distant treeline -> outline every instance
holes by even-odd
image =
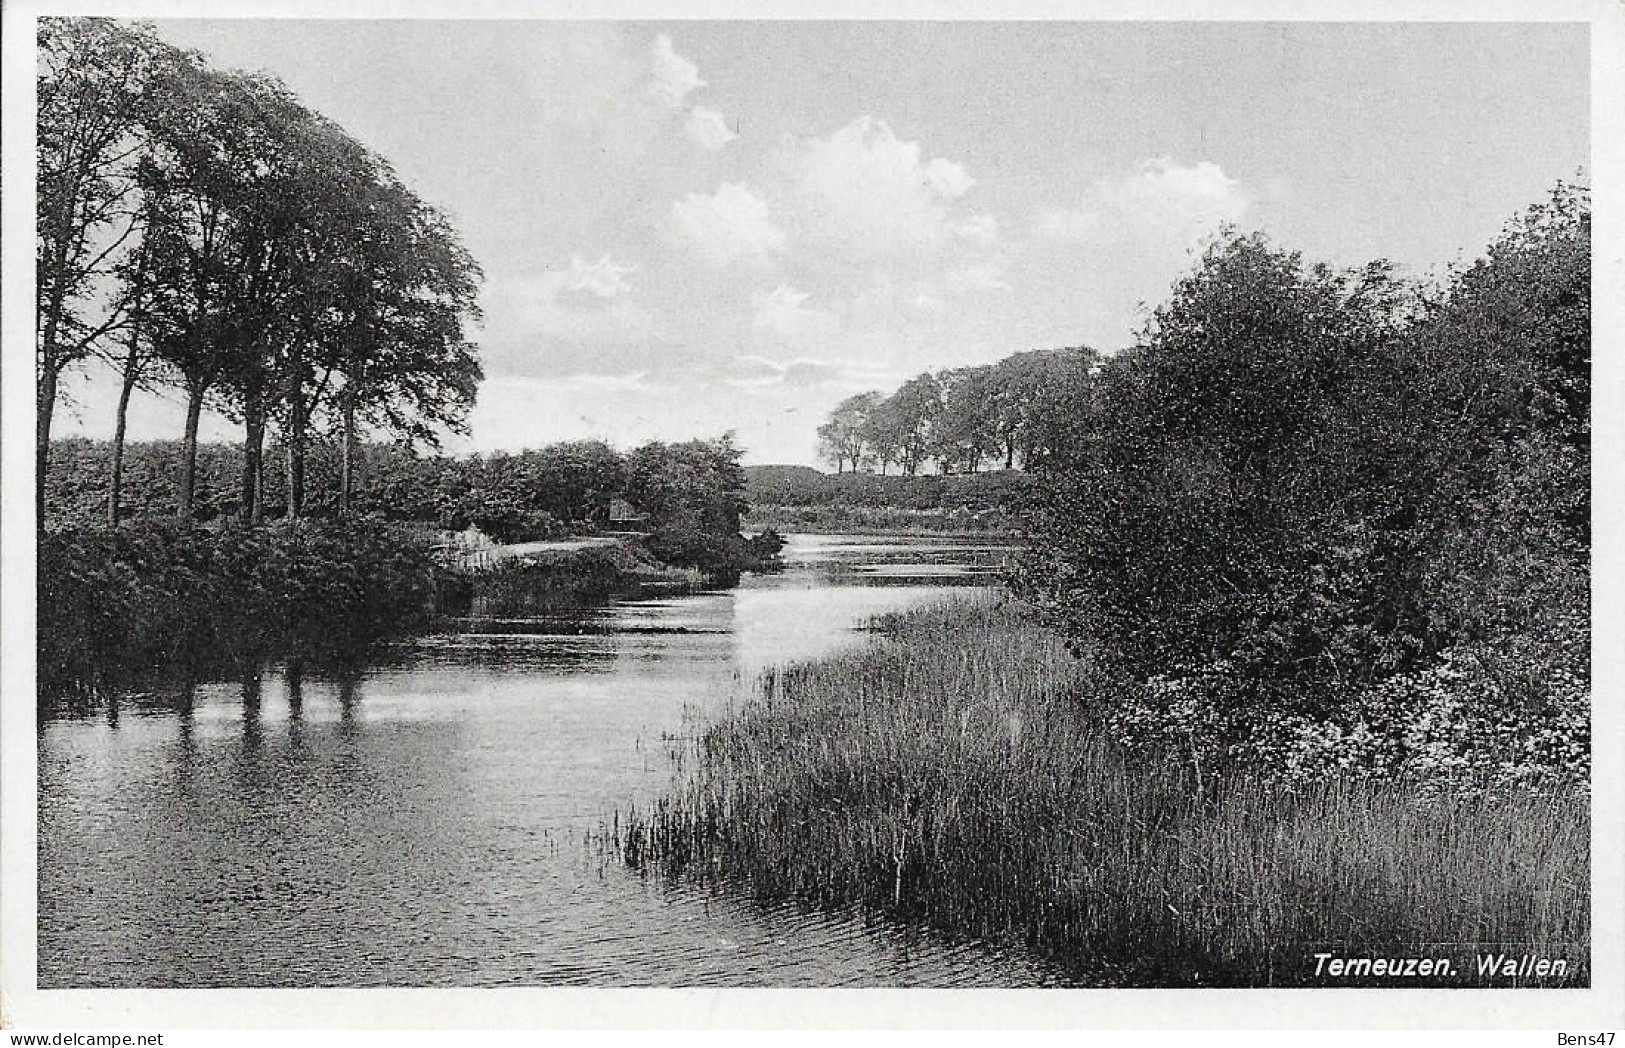
[[[776,465],[746,467],[749,520],[753,527],[771,526],[780,530],[843,531],[1007,531],[1016,525],[1012,510],[1031,476],[1017,471],[997,471],[956,475],[884,475],[865,472],[827,473],[805,466]]]
[[[596,532],[608,526],[615,499],[630,516],[619,525],[649,532],[652,546],[683,566],[730,571],[749,565],[752,558],[739,552],[741,516],[746,504],[746,477],[730,437],[674,443],[651,442],[623,453],[600,441],[567,442],[521,452],[458,457],[420,455],[396,445],[366,444],[352,449],[350,514],[447,530],[476,527],[502,542],[519,542]],[[54,442],[45,489],[47,517],[52,527],[91,525],[102,520],[109,492],[110,444],[76,438]],[[124,453],[123,518],[167,517],[185,448],[175,441],[131,444]],[[243,449],[230,444],[199,444],[193,513],[199,521],[239,519]],[[308,448],[303,515],[317,520],[339,517],[343,455],[335,441],[316,441]],[[260,509],[272,518],[289,516],[284,476],[267,474]]]
[[[1029,469],[1042,462],[1065,439],[1072,410],[1100,359],[1093,350],[1083,347],[1015,353],[994,364],[923,373],[909,380],[888,397],[875,390],[843,399],[818,430],[820,454],[840,472],[874,469],[885,475],[894,465],[904,475],[915,476],[934,462],[939,473],[974,473],[986,466]]]
[[[589,530],[607,521],[611,498],[628,493],[632,460],[649,467],[657,456],[653,446],[627,457],[602,442],[579,442],[518,453],[458,458],[422,455],[394,444],[367,443],[352,450],[351,508],[357,513],[459,531],[473,524],[502,542],[550,538],[567,530]],[[112,446],[107,442],[76,438],[54,441],[45,492],[47,521],[88,523],[104,519],[109,498]],[[180,441],[133,443],[124,452],[121,519],[142,518],[171,514],[184,451]],[[198,446],[193,517],[201,522],[241,516],[240,477],[244,462],[241,446],[209,442]],[[302,515],[320,519],[338,516],[343,456],[335,441],[314,440],[307,449]],[[286,474],[280,470],[265,474],[260,509],[269,518],[288,517]]]

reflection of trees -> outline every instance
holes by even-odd
[[[303,714],[305,665],[302,659],[294,658],[287,661],[284,674],[290,717],[295,720],[300,719]]]
[[[241,715],[243,747],[245,751],[257,751],[263,743],[260,727],[262,712],[262,679],[258,665],[252,665],[245,670],[241,685],[242,711]]]

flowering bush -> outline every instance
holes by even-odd
[[[1429,789],[1587,789],[1590,772],[1589,682],[1569,668],[1547,667],[1544,687],[1535,693],[1507,686],[1504,654],[1461,646],[1443,652],[1432,665],[1420,671],[1394,675],[1351,697],[1328,715],[1318,717],[1245,705],[1242,679],[1231,662],[1221,660],[1178,674],[1158,675],[1121,692],[1106,718],[1117,738],[1130,746],[1176,752],[1200,769],[1246,765],[1281,783],[1298,784],[1346,777],[1405,780]]]

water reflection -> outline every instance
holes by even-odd
[[[589,841],[612,810],[648,805],[670,782],[665,743],[739,696],[738,688],[767,665],[859,642],[865,618],[950,593],[935,575],[897,573],[895,586],[861,586],[856,568],[926,564],[947,553],[902,544],[795,538],[783,575],[747,578],[737,591],[625,603],[579,616],[464,623],[457,632],[423,640],[365,667],[321,667],[303,660],[238,667],[234,674],[127,697],[103,718],[64,713],[47,716],[40,729],[40,982],[42,986],[909,985],[1035,985],[1048,977],[1027,958],[944,944],[846,915],[769,908],[638,877]]]

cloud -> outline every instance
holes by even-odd
[[[926,182],[933,191],[946,198],[953,199],[964,195],[975,183],[960,165],[941,158],[933,158],[925,167]]]
[[[1103,220],[1099,211],[1075,209],[1050,209],[1041,213],[1034,225],[1034,231],[1039,237],[1054,240],[1086,241],[1096,238],[1103,228]]]
[[[901,141],[887,123],[865,115],[829,135],[793,146],[785,162],[794,173],[810,212],[806,229],[810,236],[842,242],[845,247],[866,254],[911,251],[946,241],[951,236],[950,205],[976,184],[961,165],[941,157],[923,161],[920,143]]]
[[[876,371],[873,367],[844,360],[827,360],[803,357],[784,362],[753,354],[735,357],[727,383],[741,389],[760,389],[771,387],[802,389],[827,387],[847,389],[875,384]]]
[[[751,187],[742,183],[723,183],[714,194],[691,193],[673,204],[671,212],[672,227],[682,240],[693,244],[708,261],[719,266],[738,260],[763,260],[784,249],[786,240],[785,233],[773,220],[766,203]]]
[[[570,291],[586,291],[600,298],[613,298],[630,290],[630,286],[625,279],[626,275],[637,270],[637,265],[621,265],[614,263],[606,253],[598,263],[587,265],[578,258],[573,258],[563,288]]]
[[[670,36],[661,33],[652,43],[648,94],[659,104],[671,110],[682,110],[687,94],[706,85],[700,77],[695,64],[675,52]]]
[[[1054,303],[1052,323],[1070,325],[1079,338],[1104,346],[1122,345],[1145,323],[1150,304],[1165,301],[1175,280],[1189,269],[1204,240],[1226,223],[1245,225],[1253,218],[1255,192],[1211,161],[1180,163],[1166,156],[1148,159],[1130,169],[1089,182],[1068,207],[1045,210],[1034,216],[1029,254],[1021,271],[1023,295],[1042,295]],[[1078,287],[1088,287],[1089,295],[1076,295]]]
[[[1254,201],[1238,180],[1226,175],[1219,165],[1206,160],[1186,167],[1165,156],[1146,160],[1130,175],[1097,180],[1090,186],[1080,207],[1042,212],[1033,228],[1040,237],[1064,240],[1107,240],[1148,235],[1187,246],[1222,223],[1242,221]]]
[[[753,327],[767,330],[783,338],[796,338],[814,334],[824,334],[834,328],[839,321],[833,312],[816,308],[808,308],[805,304],[810,297],[809,293],[798,291],[786,285],[780,285],[771,293],[755,292],[752,297]]]
[[[687,138],[710,152],[720,149],[734,137],[721,113],[704,106],[689,106],[688,96],[705,85],[694,62],[677,53],[669,36],[660,34],[645,48],[633,42],[621,28],[612,24],[546,27],[531,37],[524,69],[530,92],[546,121],[592,135],[599,145],[623,156],[637,155],[661,134],[680,129]]]
[[[708,151],[719,151],[737,136],[727,125],[726,119],[721,112],[702,106],[695,106],[690,112],[684,126],[685,133],[691,142]]]

